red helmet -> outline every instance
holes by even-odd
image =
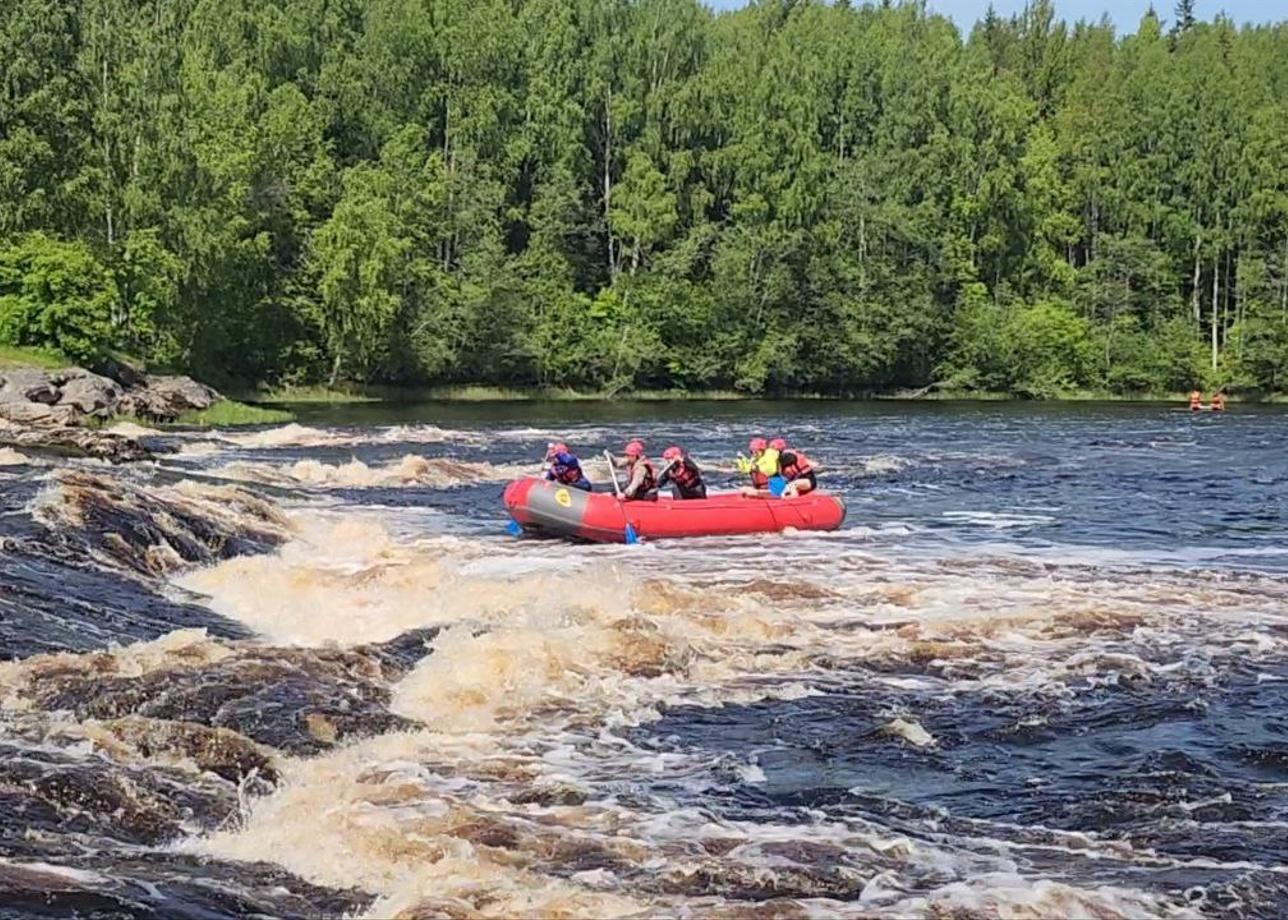
[[[782,438],[774,438],[769,442],[768,446],[773,449],[781,452],[787,448],[787,442]]]
[[[766,450],[767,444],[765,438],[757,437],[751,439],[749,443],[749,450],[753,452]]]
[[[643,442],[638,440],[633,440],[625,446],[624,452],[627,457],[642,457],[645,451]]]
[[[566,444],[562,442],[553,442],[548,445],[546,456],[549,457],[561,453],[567,453],[569,452]]]
[[[662,458],[669,461],[675,461],[683,458],[683,452],[681,448],[677,446],[670,446],[662,453]]]

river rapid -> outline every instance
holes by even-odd
[[[1239,406],[1221,417],[1152,406],[784,403],[564,404],[355,406],[308,410],[294,425],[242,432],[136,433],[161,453],[158,462],[119,468],[0,452],[0,916],[650,917],[815,917],[1278,916],[1288,912],[1288,449],[1288,413]],[[733,484],[732,454],[760,433],[786,436],[815,459],[850,511],[842,531],[588,548],[507,536],[499,493],[559,436],[588,458],[639,435],[654,453],[681,442],[720,484]]]

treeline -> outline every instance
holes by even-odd
[[[1258,391],[1284,390],[1288,371],[1288,25],[1239,27],[1225,18],[1196,23],[1187,0],[1164,21],[1151,12],[1124,38],[1106,22],[1065,25],[1042,0],[1012,19],[990,14],[966,35],[922,5],[768,0],[719,16],[695,0],[21,0],[0,5],[0,343],[53,346],[87,361],[113,349],[219,380],[447,382],[839,392],[939,384],[1043,396],[1083,387],[1128,392],[1222,385]]]

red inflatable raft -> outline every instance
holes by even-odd
[[[834,495],[818,492],[791,499],[744,496],[738,493],[715,494],[705,499],[683,500],[660,496],[656,501],[623,501],[609,493],[590,493],[537,478],[523,478],[510,483],[503,494],[507,511],[524,531],[542,535],[602,542],[627,542],[628,524],[637,538],[667,538],[778,532],[790,527],[799,530],[835,530],[843,523],[846,511],[843,502]]]

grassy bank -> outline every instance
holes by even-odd
[[[352,404],[384,401],[385,397],[370,391],[374,388],[354,386],[332,387],[320,385],[295,386],[249,391],[232,390],[233,395],[246,402],[254,404],[261,403],[271,404],[278,403],[319,404]]]
[[[54,351],[6,345],[0,345],[0,370],[30,367],[48,370],[70,367],[73,363],[64,356]]]
[[[174,424],[181,426],[212,427],[231,427],[266,424],[279,424],[293,421],[295,416],[288,411],[243,403],[226,399],[216,403],[206,410],[186,412],[178,418]]]

